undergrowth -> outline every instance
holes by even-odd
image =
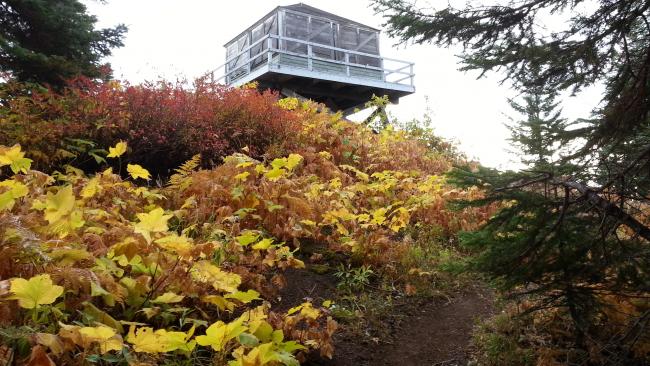
[[[450,151],[437,151],[405,130],[386,129],[376,134],[312,103],[288,99],[275,102],[274,96],[247,89],[200,89],[190,91],[167,85],[125,86],[114,84],[69,90],[63,96],[44,91],[29,96],[4,94],[2,124],[5,142],[16,136],[33,143],[0,146],[0,287],[0,334],[3,351],[22,363],[31,360],[64,364],[127,364],[296,365],[315,352],[326,358],[334,354],[333,336],[345,312],[361,317],[381,307],[389,309],[393,299],[425,293],[425,282],[444,283],[462,257],[452,243],[456,232],[478,226],[491,214],[489,209],[448,210],[449,199],[480,197],[479,189],[460,190],[447,186],[444,175],[451,165]],[[305,268],[303,249],[327,254],[339,264],[341,301],[303,299],[285,311],[276,306],[277,293],[288,285],[284,270]],[[187,127],[204,134],[231,122],[244,133],[226,148],[206,147],[198,135],[189,146],[183,140],[150,139],[189,119],[198,124]],[[269,137],[255,137],[267,111],[282,127],[268,129]],[[85,149],[56,155],[71,133]],[[50,137],[24,129],[31,124],[57,131]],[[154,180],[148,162],[158,171],[167,169],[171,177]],[[79,159],[89,153],[95,165],[89,168]],[[170,113],[159,130],[155,116]],[[155,114],[137,117],[133,112],[155,109]],[[154,162],[158,147],[165,159]],[[71,165],[79,161],[86,170]],[[308,259],[319,263],[318,254]],[[99,136],[98,142],[84,142]]]

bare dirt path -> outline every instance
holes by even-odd
[[[376,344],[356,338],[338,339],[333,360],[315,362],[309,365],[329,366],[333,365],[341,366],[454,366],[467,364],[467,353],[471,338],[471,333],[477,319],[489,316],[493,311],[493,298],[491,293],[484,289],[468,289],[466,293],[459,294],[447,302],[434,302],[407,307],[404,311],[403,318],[394,328],[389,339],[383,340]]]

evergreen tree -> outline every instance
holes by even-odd
[[[521,156],[521,162],[529,168],[535,168],[540,169],[549,167],[555,152],[557,138],[565,128],[565,120],[560,117],[559,102],[556,102],[556,93],[544,94],[543,90],[533,89],[522,96],[523,104],[512,99],[508,101],[513,110],[526,118],[507,125],[511,132],[510,140]]]
[[[582,1],[546,0],[510,1],[501,5],[476,5],[470,2],[462,8],[422,9],[409,0],[373,0],[377,11],[386,17],[389,34],[404,42],[431,43],[441,46],[460,44],[465,48],[461,57],[464,70],[478,70],[482,75],[493,70],[501,71],[516,90],[525,91],[535,87],[558,92],[565,90],[576,92],[595,83],[603,83],[606,88],[602,101],[589,118],[575,121],[546,136],[552,139],[536,144],[529,124],[521,124],[519,129],[526,132],[523,139],[513,138],[524,147],[522,155],[533,153],[557,157],[544,166],[537,165],[521,172],[502,172],[485,168],[475,171],[459,168],[452,177],[460,185],[476,185],[486,189],[486,198],[471,204],[500,204],[502,208],[481,230],[464,236],[464,242],[481,250],[473,265],[514,296],[537,297],[537,309],[556,307],[567,309],[574,321],[576,343],[583,347],[587,341],[599,343],[591,349],[601,349],[607,364],[632,364],[632,346],[649,333],[650,310],[625,313],[628,319],[614,329],[598,326],[607,320],[603,305],[613,298],[630,301],[650,297],[650,191],[650,1],[634,0],[621,1],[597,0],[584,7]],[[548,15],[568,19],[563,29],[553,30],[539,26]],[[566,151],[556,150],[563,145]]]
[[[77,0],[0,0],[0,70],[7,72],[19,80],[45,83],[55,86],[62,86],[67,78],[83,75],[93,78],[99,77],[106,73],[102,68],[101,59],[111,54],[111,48],[123,46],[122,39],[127,29],[124,25],[98,30],[93,27],[98,19],[86,13],[86,7]]]

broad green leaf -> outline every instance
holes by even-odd
[[[234,238],[240,246],[246,246],[254,242],[258,239],[260,235],[258,233],[251,231],[245,231],[244,233]]]
[[[39,308],[42,305],[48,305],[54,303],[58,297],[62,295],[64,290],[62,286],[54,285],[48,273],[32,277],[28,280],[21,278],[16,278],[11,280],[10,292],[12,293],[11,299],[18,300],[20,306],[24,308],[31,309]]]
[[[259,345],[259,341],[257,337],[252,334],[243,332],[239,335],[238,339],[239,343],[247,347],[254,347],[258,345]]]

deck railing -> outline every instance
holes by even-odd
[[[410,62],[384,57],[377,55],[335,47],[293,38],[275,35],[266,35],[245,48],[235,55],[227,59],[225,63],[211,72],[216,81],[231,85],[243,79],[252,72],[266,65],[278,67],[287,66],[297,67],[310,71],[315,71],[326,74],[330,73],[351,78],[369,78],[393,84],[414,86],[414,64]],[[323,57],[319,55],[330,52],[330,57]],[[259,48],[263,49],[252,55]]]

